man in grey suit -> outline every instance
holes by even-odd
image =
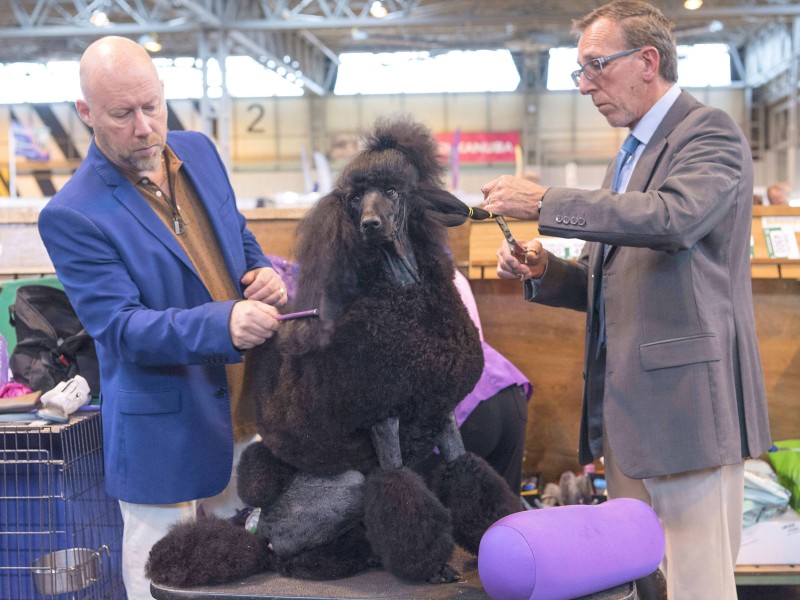
[[[525,243],[527,261],[516,259],[506,243],[498,252],[498,276],[523,280],[525,300],[587,311],[583,408],[579,456],[582,465],[604,456],[609,497],[635,497],[652,505],[665,527],[667,546],[663,566],[670,600],[737,598],[733,572],[742,528],[743,457],[760,455],[771,446],[761,364],[754,324],[749,258],[753,171],[748,143],[737,124],[724,112],[705,106],[677,87],[676,46],[668,22],[658,10],[643,2],[623,0],[601,6],[576,23],[579,67],[572,76],[581,93],[588,94],[612,127],[627,127],[633,137],[610,167],[602,190],[591,191],[543,186],[505,175],[482,186],[487,210],[522,219],[538,218],[541,234],[588,240],[578,263],[562,260],[544,251],[538,240]]]

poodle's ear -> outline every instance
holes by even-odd
[[[480,208],[470,207],[446,190],[431,187],[420,191],[428,204],[426,208],[430,217],[439,223],[447,227],[461,226],[467,219],[480,220],[493,218],[493,214]]]
[[[334,189],[331,193],[321,198],[307,213],[298,226],[296,234],[298,238],[296,252],[300,267],[296,305],[299,310],[319,308],[319,321],[324,331],[330,329],[331,323],[341,312],[346,300],[354,294],[357,281],[355,274],[357,257],[353,249],[358,241],[358,232],[347,212],[344,195],[340,190]]]

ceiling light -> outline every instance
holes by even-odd
[[[144,47],[148,52],[153,53],[161,52],[162,46],[158,40],[156,34],[147,34],[139,37],[138,43]]]
[[[703,0],[684,0],[684,7],[688,10],[696,10],[703,6]]]
[[[371,5],[369,12],[372,16],[379,19],[384,17],[388,14],[388,10],[386,8],[383,4],[381,0],[374,0]]]
[[[99,27],[104,27],[109,24],[110,20],[105,12],[101,10],[95,10],[90,17],[89,22],[93,25]]]

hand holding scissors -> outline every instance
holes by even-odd
[[[503,216],[498,214],[495,219],[503,233],[508,243],[510,249],[514,257],[518,260],[527,264],[529,260],[528,253],[532,253],[534,255],[530,260],[534,260],[539,254],[538,249],[525,249],[519,245],[511,232]]]
[[[548,254],[543,251],[541,243],[534,239],[522,245],[514,240],[513,244],[507,240],[497,251],[498,260],[497,271],[498,276],[503,279],[517,279],[523,281],[530,278],[537,278],[543,276],[547,266]]]

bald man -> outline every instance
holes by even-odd
[[[106,488],[119,501],[123,518],[123,576],[129,600],[151,599],[144,568],[151,546],[178,520],[194,518],[201,504],[205,511],[231,517],[237,506],[237,498],[220,508],[236,488],[232,478],[235,451],[250,442],[255,431],[252,415],[239,401],[242,382],[243,352],[272,338],[278,326],[277,309],[286,304],[286,288],[237,210],[234,192],[217,151],[209,139],[197,132],[167,132],[167,112],[162,83],[146,50],[124,37],[105,37],[87,48],[80,63],[81,98],[76,103],[78,115],[95,132],[87,156],[70,181],[56,194],[39,215],[39,231],[59,277],[81,321],[95,341],[100,364]]]

